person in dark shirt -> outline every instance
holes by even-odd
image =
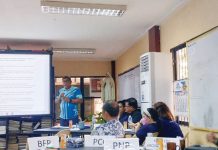
[[[139,122],[140,121],[142,117],[141,112],[138,108],[137,110],[138,106],[137,101],[135,98],[130,98],[126,100],[125,105],[126,113],[132,117],[132,122],[135,123]]]
[[[120,100],[119,102],[118,100],[119,110],[119,120],[122,124],[126,121],[128,120],[128,115],[125,111],[125,101],[127,100]]]
[[[177,136],[182,137],[184,137],[179,125],[174,121],[172,121],[166,118],[160,118],[161,128],[160,132],[158,136],[161,137],[167,137],[176,138]]]
[[[136,123],[138,124],[136,128],[136,135],[139,139],[139,144],[142,145],[145,139],[148,135],[146,134],[151,133],[152,133],[152,134],[157,136],[159,131],[158,124],[158,118],[159,120],[158,114],[156,110],[152,108],[148,108],[146,113],[145,111],[144,114],[146,116],[142,117],[146,119],[146,124],[144,125],[141,123]]]
[[[177,136],[182,137],[184,137],[180,127],[174,120],[174,118],[169,108],[165,103],[161,102],[158,102],[154,104],[154,108],[158,113],[160,122],[159,127],[159,132],[158,136],[161,137],[169,137],[176,138]]]

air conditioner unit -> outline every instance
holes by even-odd
[[[173,99],[172,101],[173,93],[173,82],[172,61],[172,54],[170,53],[150,52],[149,52],[142,55],[141,54],[140,61],[140,83],[141,97],[140,95],[141,101],[141,110],[142,112],[146,110],[147,108],[152,107],[152,105],[156,102],[161,101],[167,104],[170,108],[172,111],[173,105]]]

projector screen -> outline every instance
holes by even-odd
[[[37,53],[29,52],[25,53],[25,51],[13,53],[14,52],[0,52],[0,117],[19,116],[42,115],[51,115],[51,88],[50,84],[51,78],[51,54],[47,52]]]

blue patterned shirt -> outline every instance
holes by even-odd
[[[125,132],[124,131],[122,124],[117,120],[111,120],[99,126],[91,132],[91,135],[97,135],[104,136],[106,135],[120,137],[124,137]]]
[[[60,118],[65,119],[70,119],[78,117],[78,104],[75,104],[67,102],[63,100],[61,100],[60,107],[61,111],[60,114]],[[69,98],[70,100],[75,99],[82,99],[82,95],[80,89],[76,87],[73,87],[73,85],[70,89],[62,88],[59,90],[59,97],[63,92],[64,94],[64,96]]]

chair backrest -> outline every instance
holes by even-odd
[[[66,136],[70,135],[70,130],[69,129],[65,129],[60,131],[56,134],[56,136],[61,137],[62,135],[66,135]]]

